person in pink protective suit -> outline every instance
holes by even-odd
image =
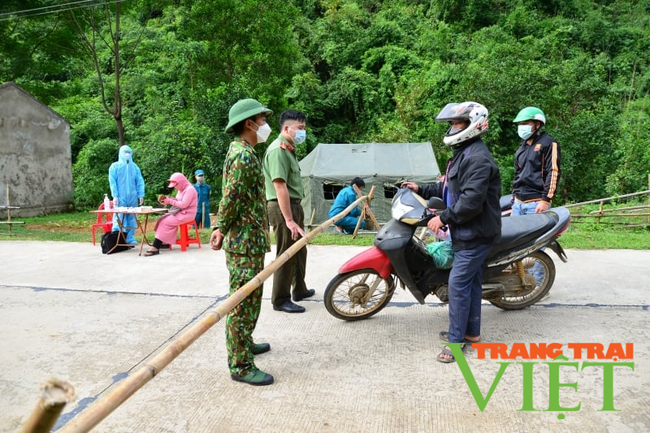
[[[163,244],[172,244],[176,242],[178,226],[188,222],[194,221],[197,210],[198,196],[195,188],[182,173],[175,173],[170,177],[168,187],[178,190],[176,197],[160,195],[158,199],[159,203],[172,206],[167,214],[163,215],[157,222],[155,226],[155,238],[151,248],[143,255],[147,256],[158,255]]]

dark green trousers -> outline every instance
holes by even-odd
[[[260,313],[262,299],[263,285],[256,289],[227,315],[225,328],[229,370],[231,374],[243,376],[256,369],[252,352],[253,340],[252,336]],[[226,252],[226,262],[229,275],[229,290],[230,296],[249,281],[264,268],[264,254],[254,255],[243,255]]]
[[[280,305],[291,299],[292,287],[294,294],[300,296],[305,293],[307,289],[305,281],[307,253],[306,246],[301,249],[281,267],[274,273],[273,280],[273,287],[271,300],[273,305]],[[269,222],[275,234],[277,250],[276,258],[297,242],[291,239],[291,233],[286,224],[277,201],[269,201],[267,204]],[[291,203],[291,208],[293,220],[301,227],[304,227],[304,212],[300,203]]]

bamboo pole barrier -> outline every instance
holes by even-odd
[[[611,209],[603,209],[602,212],[603,214],[608,213],[620,211],[620,212],[636,210],[650,209],[650,203],[649,205],[635,206],[623,207],[619,207]],[[601,211],[591,211],[589,215],[594,214]],[[634,215],[634,213],[630,211],[630,214]]]
[[[57,420],[66,404],[74,398],[74,389],[72,385],[65,381],[54,378],[50,378],[46,383],[41,386],[42,394],[34,410],[22,428],[20,433],[49,433],[54,426]]]
[[[124,379],[93,404],[60,429],[60,433],[85,432],[91,430],[131,396],[159,373],[188,347],[215,324],[224,317],[277,270],[283,264],[318,234],[346,215],[368,196],[362,196],[336,216],[324,222],[300,239],[291,247],[279,256],[261,272],[212,310],[201,319],[169,343],[156,355],[136,371]]]
[[[360,228],[361,222],[366,219],[366,215],[372,215],[373,222],[375,221],[372,212],[369,207],[369,204],[373,195],[374,195],[375,186],[373,185],[370,190],[366,203],[363,207],[352,235],[352,239],[355,239],[357,235]],[[356,194],[357,194],[357,198],[362,197],[361,192],[357,186],[358,185],[352,184],[353,188]],[[377,226],[377,231],[379,228]]]
[[[355,239],[358,233],[361,223],[365,218],[365,206],[362,210],[360,215],[355,226],[355,228],[352,235],[352,239]]]
[[[374,215],[374,214],[370,208],[370,206],[371,202],[374,197],[375,185],[373,185],[368,195],[367,203],[368,205],[367,207],[363,207],[367,210],[368,217],[369,216],[373,223],[375,227],[375,230],[379,230],[380,226]],[[357,197],[361,197],[362,195],[361,190],[355,185],[353,185],[353,189],[354,189],[357,195]]]
[[[623,198],[628,198],[637,196],[642,195],[650,194],[650,189],[638,192],[622,195],[598,199],[582,202],[563,205],[562,207],[571,208],[581,206],[589,204],[599,203],[603,201],[619,200]],[[650,182],[650,175],[649,177],[649,184]],[[650,203],[650,196],[649,198],[649,205]]]
[[[632,212],[628,213],[618,213],[620,214],[608,213],[606,214],[604,213],[584,215],[575,215],[581,217],[598,218],[600,222],[600,218],[617,217],[630,217],[645,216],[649,216],[650,213],[646,212]],[[572,214],[572,218],[574,217]]]

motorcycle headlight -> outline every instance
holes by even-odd
[[[403,216],[414,209],[414,207],[403,203],[400,199],[402,197],[398,197],[392,205],[391,210],[391,217],[394,219],[399,221]]]

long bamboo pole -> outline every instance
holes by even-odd
[[[569,208],[581,206],[588,204],[600,203],[602,201],[621,200],[619,199],[633,197],[641,195],[645,195],[650,193],[650,189],[638,192],[622,195],[598,199],[582,202],[563,205],[562,207]],[[650,183],[650,174],[649,176],[649,185]],[[649,201],[650,204],[650,198]]]
[[[215,324],[224,317],[277,270],[281,266],[318,234],[346,215],[368,196],[362,196],[336,216],[326,221],[300,239],[289,249],[277,257],[270,265],[212,310],[196,323],[169,343],[155,356],[139,369],[119,383],[93,404],[64,426],[60,431],[61,433],[86,432],[92,429],[137,391],[152,379],[188,347]]]
[[[50,433],[67,402],[71,401],[74,397],[74,388],[68,382],[54,378],[50,378],[41,388],[42,394],[34,410],[22,428],[20,433]]]

